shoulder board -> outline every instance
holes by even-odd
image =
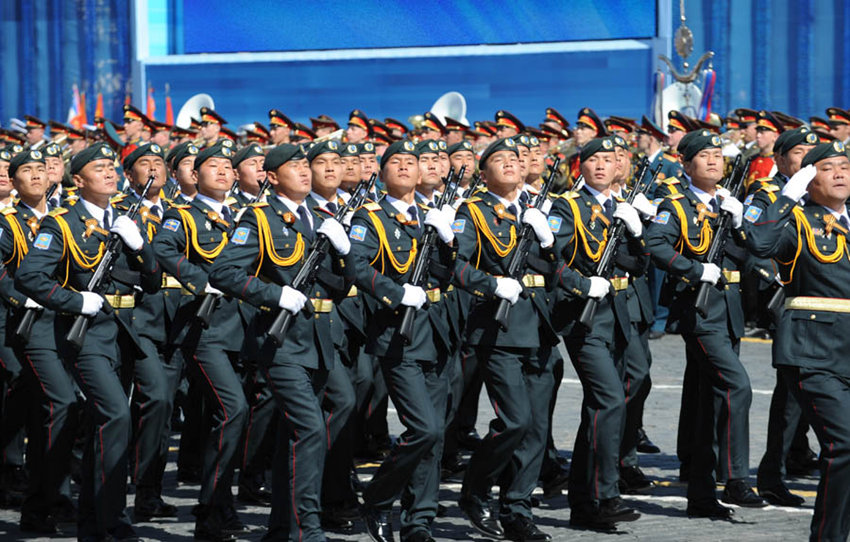
[[[680,184],[680,181],[678,177],[670,177],[660,181],[664,184],[671,185],[676,184]]]
[[[568,199],[575,199],[580,197],[582,195],[577,191],[572,190],[562,195],[563,198]]]
[[[381,205],[375,202],[368,202],[363,205],[364,208],[371,212],[374,212],[379,211],[382,209]]]
[[[183,204],[176,204],[172,206],[172,208],[177,209],[190,209],[191,207],[191,205]]]
[[[675,194],[671,194],[666,196],[666,199],[675,200],[677,200],[685,197],[685,194],[681,193],[677,193]]]
[[[60,216],[67,213],[68,209],[61,207],[51,210],[48,214],[53,217]]]
[[[117,194],[111,198],[110,199],[110,203],[114,204],[117,203],[121,202],[127,197],[127,193],[121,193]]]
[[[474,203],[482,201],[482,199],[478,196],[472,196],[470,197],[465,199],[464,201],[467,203]]]
[[[4,208],[0,213],[4,215],[9,215],[17,213],[17,211],[14,207],[10,206],[11,207]]]
[[[426,211],[426,212],[432,209],[432,208],[425,204],[421,203],[417,203],[418,207],[422,210]]]
[[[775,184],[770,183],[772,184],[765,183],[760,187],[760,191],[761,190],[769,192],[774,192],[780,190],[779,186]]]
[[[270,206],[269,205],[266,201],[257,201],[259,202],[254,202],[249,204],[250,207],[256,207],[258,208]]]
[[[239,203],[237,199],[233,197],[227,197],[224,201],[224,205],[229,206],[235,205]]]
[[[662,154],[662,158],[669,160],[669,161],[678,162],[678,157],[675,155],[666,152]]]

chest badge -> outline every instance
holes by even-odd
[[[394,236],[396,239],[400,239],[401,233],[400,235],[400,230],[396,227],[394,230]]]
[[[85,231],[83,235],[83,239],[88,239],[98,226],[99,224],[97,219],[92,218],[85,221]]]
[[[282,231],[283,235],[288,237],[289,235],[289,229],[285,224],[282,228]]]
[[[208,220],[206,220],[204,224],[205,228],[207,231],[211,231],[212,227],[212,225],[210,221]]]

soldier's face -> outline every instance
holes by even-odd
[[[506,138],[516,136],[519,132],[513,127],[498,125],[497,128],[497,138]]]
[[[303,158],[298,160],[291,160],[278,167],[275,171],[269,171],[269,182],[273,186],[276,193],[281,194],[295,201],[299,201],[308,195],[311,189],[311,169],[307,159]]]
[[[365,178],[369,178],[374,173],[378,170],[378,166],[376,156],[375,154],[361,154],[359,157],[361,168],[361,179]]]
[[[87,145],[85,139],[77,139],[70,142],[70,146],[71,156],[75,155],[85,149]]]
[[[452,145],[458,143],[462,141],[464,137],[464,132],[456,130],[452,130],[447,133],[446,137],[446,141],[447,145]]]
[[[462,184],[465,185],[470,181],[475,169],[475,156],[473,152],[469,151],[457,151],[450,156],[450,166],[455,168],[455,171],[459,172],[462,167],[466,167]]]
[[[364,141],[368,134],[367,130],[361,127],[356,125],[350,124],[347,129],[346,133],[347,137],[347,141],[350,143],[359,143]]]
[[[523,179],[528,175],[529,165],[529,155],[530,153],[528,147],[518,145],[517,147],[519,155],[520,175]]]
[[[220,131],[221,125],[216,122],[204,122],[201,126],[200,132],[200,136],[204,139],[209,141],[218,138]]]
[[[243,161],[238,165],[235,172],[239,187],[244,191],[250,194],[257,194],[259,190],[259,186],[266,179],[266,173],[263,167],[265,156],[254,156]]]
[[[9,162],[4,161],[0,161],[0,197],[6,198],[10,194],[12,189],[12,185],[9,176],[8,177]]]
[[[65,171],[65,165],[62,158],[53,156],[45,156],[45,162],[47,178],[50,184],[57,184],[61,181]]]
[[[844,208],[844,203],[850,196],[850,159],[844,155],[825,159],[816,163],[817,173],[807,189],[814,202],[833,208]]]
[[[815,147],[812,145],[797,145],[789,150],[785,155],[780,158],[786,171],[782,171],[782,173],[790,177],[796,173],[801,169],[801,163],[806,154]],[[777,161],[777,167],[779,167],[779,163]]]
[[[332,126],[325,125],[321,125],[315,129],[314,132],[315,132],[317,137],[321,137],[326,135],[332,133],[334,130]]]
[[[549,140],[545,139],[539,139],[540,145],[540,149],[541,153],[545,158],[545,156],[548,152],[550,147],[550,144]]]
[[[154,180],[148,194],[158,194],[159,190],[164,186],[167,178],[164,160],[160,156],[143,156],[134,163],[131,171],[127,172],[132,184],[140,193],[148,180],[149,176],[154,175]]]
[[[197,191],[194,175],[194,165],[195,157],[193,154],[182,159],[174,171],[174,175],[180,187],[181,192],[187,196],[193,196]]]
[[[639,132],[637,136],[636,143],[637,149],[642,152],[648,152],[650,145],[650,137],[647,133]]]
[[[151,138],[151,142],[156,144],[165,149],[168,149],[170,145],[170,132],[166,130],[160,130],[155,133]]]
[[[681,140],[684,136],[685,132],[681,130],[676,129],[669,131],[667,138],[667,144],[670,148],[675,150]]]
[[[143,125],[142,121],[137,119],[138,120],[129,120],[124,122],[124,127],[125,141],[132,141],[138,137]]]
[[[617,158],[615,152],[597,152],[585,160],[581,162],[580,169],[586,183],[591,187],[598,191],[603,192],[609,189],[617,173]]]
[[[615,147],[616,163],[616,168],[615,181],[625,180],[628,174],[629,164],[628,153],[623,149],[619,147]]]
[[[33,128],[29,128],[26,133],[26,138],[28,143],[33,144],[43,139],[44,133],[44,128],[35,127]]]
[[[396,197],[404,195],[414,190],[420,178],[420,168],[419,161],[416,156],[408,154],[395,154],[389,158],[387,162],[381,169],[381,177],[387,187],[388,191]]]
[[[757,124],[753,122],[747,124],[743,129],[742,134],[742,138],[746,144],[756,139],[757,131]]]
[[[517,153],[508,150],[494,152],[485,162],[485,168],[482,172],[482,175],[487,184],[488,188],[500,194],[512,191],[521,185],[524,180],[520,173],[520,162]]]
[[[583,124],[577,124],[574,133],[574,137],[576,145],[582,146],[588,142],[596,136],[596,130],[590,127]]]
[[[73,179],[75,184],[79,189],[82,197],[93,202],[97,200],[110,197],[117,192],[117,175],[114,163],[112,159],[106,158],[90,162],[83,167],[78,174],[74,175]]]
[[[212,157],[203,162],[198,170],[192,171],[198,186],[198,191],[219,201],[223,201],[226,194],[229,190],[233,183],[235,175],[230,159],[222,157]]]
[[[361,156],[349,156],[341,158],[343,171],[342,174],[342,183],[351,183],[355,184],[363,178],[364,174],[362,170],[361,160]]]
[[[14,181],[14,187],[22,199],[29,202],[41,199],[44,195],[49,184],[45,164],[36,162],[30,162],[19,167],[16,171]]]
[[[762,152],[768,152],[772,151],[775,142],[779,134],[773,130],[765,129],[757,130],[756,137],[756,144]]]
[[[312,173],[312,184],[318,188],[317,192],[324,193],[328,191],[335,190],[339,187],[342,180],[343,166],[343,160],[337,153],[323,153],[314,158],[310,165],[310,169]],[[358,162],[359,165],[359,159],[355,157]]]
[[[439,155],[440,163],[440,174],[443,178],[447,176],[451,167],[451,163],[447,152],[440,151]]]
[[[697,153],[692,160],[683,164],[685,171],[697,187],[707,191],[712,191],[716,184],[723,178],[725,166],[721,148],[704,149]]]
[[[544,161],[544,153],[540,145],[529,149],[528,173],[526,177],[535,179],[542,174],[545,166]]]
[[[290,136],[291,130],[288,126],[284,126],[276,124],[272,124],[270,127],[270,132],[273,144],[278,145],[288,141]]]
[[[831,135],[835,137],[840,141],[845,141],[850,135],[850,124],[842,123],[835,123],[829,131]]]
[[[441,162],[438,154],[429,152],[421,155],[419,158],[420,183],[423,187],[433,189],[441,184],[441,170],[442,172]]]

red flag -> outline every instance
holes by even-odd
[[[166,96],[165,100],[166,104],[165,123],[169,125],[174,125],[174,118],[172,104],[171,99],[169,95],[170,86],[166,82],[165,88],[166,92]]]
[[[155,116],[156,106],[155,101],[153,95],[153,87],[149,85],[148,90],[146,109],[146,115],[150,120],[155,120]]]
[[[68,114],[67,122],[79,130],[82,126],[80,96],[79,89],[75,83],[72,87],[72,101]]]
[[[100,117],[102,118],[104,115],[103,94],[99,92],[97,95],[96,107],[94,115],[96,119]]]
[[[80,113],[79,111],[80,118],[80,128],[83,125],[88,124],[86,106],[86,97],[85,92],[80,92]]]

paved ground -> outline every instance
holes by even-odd
[[[684,359],[683,343],[678,336],[668,336],[651,343],[654,361],[652,375],[654,386],[646,407],[645,427],[652,440],[662,448],[662,454],[641,456],[641,464],[647,474],[659,482],[659,487],[653,495],[627,498],[643,514],[643,518],[625,525],[617,536],[571,530],[568,525],[569,511],[565,496],[544,502],[536,511],[539,526],[551,534],[556,541],[601,539],[618,540],[638,539],[643,540],[801,540],[807,538],[817,482],[817,478],[797,478],[789,481],[789,487],[807,500],[802,509],[769,507],[757,510],[737,509],[734,523],[686,518],[685,487],[678,483],[678,463],[675,456],[675,443]],[[769,401],[774,382],[774,372],[770,365],[770,344],[763,342],[745,342],[742,347],[742,357],[749,372],[754,391],[753,404],[750,414],[751,436],[750,466],[753,477],[765,445]],[[194,519],[190,512],[197,494],[197,486],[177,486],[172,462],[166,476],[166,499],[180,506],[180,516],[176,521],[138,524],[137,532],[150,540],[191,540]],[[555,415],[555,437],[559,448],[568,456],[578,423],[578,409],[581,399],[577,377],[568,364]],[[434,526],[434,536],[439,540],[485,540],[468,528],[456,505],[459,483],[443,485],[442,502],[448,506],[448,516],[437,520]],[[241,519],[257,529],[245,540],[260,540],[268,509],[254,507],[240,508]],[[24,540],[17,529],[18,511],[0,509],[0,540]],[[329,540],[352,541],[368,540],[360,523],[352,533],[328,533]],[[484,394],[480,405],[479,432],[483,434],[492,412]],[[391,432],[397,434],[399,426],[395,419],[391,419]],[[815,437],[810,434],[811,446],[817,450]],[[74,540],[70,537],[51,540]],[[132,507],[132,494],[127,505]]]

